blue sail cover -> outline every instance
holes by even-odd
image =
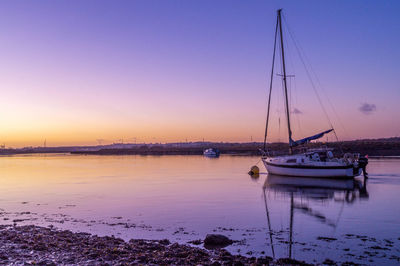
[[[330,130],[327,130],[318,134],[305,138],[295,141],[294,142],[291,138],[290,141],[290,146],[294,147],[300,145],[308,143],[312,140],[314,140],[318,139],[322,137],[326,134],[334,130],[332,129],[328,129]]]

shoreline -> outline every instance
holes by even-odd
[[[221,154],[231,155],[252,156],[260,156],[263,148],[263,143],[258,142],[240,143],[218,142],[189,142],[187,143],[168,143],[162,144],[158,143],[154,144],[118,144],[91,146],[46,147],[30,147],[14,149],[12,148],[0,149],[0,155],[37,154],[68,153],[72,154],[93,155],[188,155],[203,155],[204,149],[213,148],[219,149]],[[367,140],[360,140],[337,142],[320,142],[310,143],[305,146],[307,148],[316,148],[322,145],[334,149],[335,153],[339,154],[348,153],[360,153],[361,156],[381,157],[385,156],[390,157],[400,157],[400,138],[387,138],[389,139]],[[272,151],[272,155],[286,154],[288,151],[288,143],[267,143],[267,150]]]
[[[347,233],[340,238],[335,238],[331,236],[317,236],[318,245],[324,245],[324,243],[334,243],[342,239],[359,242],[358,246],[362,246],[361,250],[345,247],[340,249],[348,259],[334,261],[327,256],[318,262],[315,259],[307,262],[284,257],[274,259],[262,253],[258,255],[250,252],[246,255],[232,254],[224,248],[236,241],[226,238],[230,243],[221,243],[221,239],[226,237],[218,233],[209,235],[218,236],[219,240],[214,240],[214,247],[207,244],[208,234],[204,240],[198,239],[182,243],[172,242],[166,238],[155,240],[132,238],[123,239],[112,235],[99,236],[93,233],[57,228],[51,224],[46,227],[31,224],[23,225],[17,225],[18,220],[14,219],[14,224],[6,224],[0,225],[0,264],[15,265],[216,265],[297,265],[363,265],[367,264],[376,263],[375,259],[387,258],[389,262],[400,262],[400,257],[393,252],[400,237],[394,237],[397,239],[378,239],[364,235],[360,235]],[[304,250],[308,250],[316,243],[310,243],[308,248],[305,243],[294,242],[302,246]],[[287,243],[284,239],[279,243]]]
[[[275,261],[270,257],[247,257],[239,255],[233,255],[224,249],[216,249],[208,250],[183,244],[173,243],[166,239],[157,240],[132,239],[127,241],[111,236],[101,237],[87,233],[75,233],[71,231],[31,225],[20,226],[0,225],[0,260],[6,264],[56,265],[63,264],[96,265],[118,265],[135,264],[158,265],[253,265],[310,265],[303,262],[286,258],[282,258]]]

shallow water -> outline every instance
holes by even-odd
[[[158,239],[166,238],[182,243],[197,239],[203,239],[207,233],[221,233],[239,241],[226,248],[231,252],[251,256],[290,257],[312,263],[321,262],[328,258],[340,262],[351,261],[368,264],[400,264],[400,159],[370,159],[368,167],[370,177],[366,183],[361,176],[355,180],[327,181],[277,177],[261,174],[259,178],[251,178],[246,174],[250,167],[259,161],[258,157],[222,156],[216,160],[199,156],[93,156],[71,155],[28,155],[0,157],[0,222],[4,224],[33,224],[88,232],[100,235],[113,235],[126,239],[135,238]]]

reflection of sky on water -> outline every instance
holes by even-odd
[[[373,264],[379,262],[398,263],[393,256],[399,253],[400,240],[398,230],[400,223],[399,189],[400,181],[400,160],[371,160],[368,169],[370,175],[365,192],[363,188],[363,179],[334,181],[302,180],[262,175],[257,179],[252,179],[246,174],[250,166],[258,161],[258,157],[223,156],[218,159],[210,159],[199,156],[103,156],[40,155],[35,156],[0,157],[0,207],[4,210],[0,218],[1,223],[12,224],[14,219],[29,219],[18,223],[32,223],[42,225],[52,224],[56,227],[101,234],[112,234],[124,238],[166,238],[183,243],[190,240],[203,239],[207,233],[215,232],[227,235],[238,242],[227,248],[230,252],[245,254],[250,251],[256,256],[265,255],[272,256],[271,239],[267,228],[271,227],[274,252],[277,258],[289,256],[289,248],[291,201],[293,194],[293,234],[292,257],[310,262],[315,259],[319,262],[329,258],[333,260],[363,262]],[[266,207],[270,218],[268,223]]]

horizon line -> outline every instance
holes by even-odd
[[[245,141],[241,142],[223,141],[182,141],[178,142],[153,142],[129,143],[131,142],[125,143],[112,143],[108,144],[86,145],[71,145],[49,146],[27,146],[19,148],[11,147],[5,147],[5,144],[1,145],[0,149],[35,149],[42,148],[40,149],[57,148],[61,148],[84,147],[102,147],[122,145],[132,145],[136,146],[141,145],[157,145],[180,144],[202,144],[200,143],[207,144],[263,144],[263,141]],[[314,143],[336,143],[340,142],[363,141],[372,141],[381,140],[400,139],[400,136],[395,136],[391,137],[373,138],[353,139],[349,140],[321,141],[312,142]],[[288,142],[276,141],[274,142],[265,142],[268,144],[288,144]]]

